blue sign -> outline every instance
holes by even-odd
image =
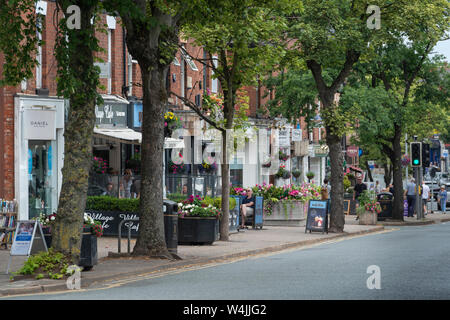
[[[310,204],[309,206],[310,208],[314,208],[325,209],[327,205],[327,202],[323,201],[316,201],[312,200],[308,203]]]
[[[138,128],[142,127],[142,123],[143,107],[142,103],[138,102],[137,102],[133,104],[133,126],[134,128]]]
[[[310,200],[309,202],[305,232],[306,233],[309,229],[310,233],[313,231],[318,231],[323,233],[326,232],[328,233],[328,200]]]

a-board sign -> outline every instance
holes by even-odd
[[[306,234],[307,230],[311,231],[325,232],[329,233],[328,232],[328,218],[327,214],[328,210],[328,201],[324,200],[309,200],[308,210],[305,231]]]
[[[12,246],[11,245],[10,256],[14,255],[18,256],[22,255],[27,256],[42,251],[47,251],[47,247],[41,226],[37,221],[28,220],[26,221],[18,221],[17,224]]]
[[[344,210],[343,210],[346,215],[349,215],[350,213],[350,200],[344,200]]]

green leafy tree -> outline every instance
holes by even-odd
[[[95,36],[95,24],[90,23],[99,7],[96,1],[82,0],[75,1],[59,0],[56,2],[58,9],[67,12],[67,8],[71,5],[77,5],[80,9],[80,29],[68,29],[64,18],[56,22],[58,26],[55,52],[58,63],[58,95],[63,96],[69,100],[70,106],[67,123],[65,127],[65,162],[62,170],[63,178],[56,221],[53,233],[53,245],[56,250],[69,254],[74,262],[78,262],[81,244],[81,233],[88,181],[89,170],[91,166],[91,154],[92,136],[95,119],[94,108],[98,98],[97,90],[99,69],[93,67],[94,53],[99,50],[98,42]],[[2,84],[15,85],[24,79],[32,77],[32,70],[38,63],[36,59],[37,46],[42,43],[37,36],[37,32],[41,32],[40,15],[35,12],[36,1],[22,0],[0,1],[0,51],[4,53],[6,62],[4,66]]]
[[[205,58],[192,57],[214,70],[214,77],[218,79],[223,95],[223,121],[218,122],[207,116],[203,110],[186,101],[191,108],[211,125],[220,130],[222,137],[221,171],[222,187],[222,210],[223,214],[220,225],[220,239],[227,241],[229,237],[229,204],[230,184],[229,161],[227,147],[230,143],[227,132],[236,127],[234,123],[235,119],[243,119],[240,107],[236,111],[235,106],[239,105],[236,98],[238,90],[244,86],[257,84],[257,75],[264,74],[279,62],[283,51],[278,40],[281,31],[285,29],[285,20],[280,13],[300,6],[300,3],[292,3],[288,1],[276,1],[272,0],[258,1],[252,0],[230,1],[211,1],[207,0],[198,10],[195,17],[184,26],[183,31],[187,37],[193,38],[196,45],[203,47],[207,54]]]
[[[442,130],[444,122],[440,119],[445,119],[449,109],[449,98],[447,89],[449,85],[449,75],[439,57],[430,58],[429,55],[438,38],[433,37],[433,33],[425,31],[420,39],[407,42],[401,38],[394,42],[386,43],[379,47],[377,56],[370,61],[361,63],[356,66],[357,82],[351,81],[344,91],[342,102],[343,108],[353,105],[358,105],[360,112],[358,116],[359,121],[358,138],[363,145],[376,145],[380,152],[393,164],[394,198],[393,215],[395,219],[403,220],[403,191],[401,158],[404,150],[403,138],[405,132],[410,136],[417,135],[420,141],[431,136],[433,129]],[[446,30],[440,30],[441,35]]]
[[[416,1],[393,1],[383,0],[375,1],[349,0],[345,1],[337,0],[328,1],[312,0],[304,0],[303,5],[305,10],[301,15],[289,17],[291,22],[290,31],[287,35],[289,39],[295,39],[296,44],[289,47],[298,54],[291,57],[295,60],[297,56],[312,73],[318,91],[318,95],[323,107],[322,114],[326,130],[326,139],[329,150],[331,169],[331,205],[330,232],[343,232],[344,224],[343,201],[341,137],[346,123],[336,119],[342,118],[336,99],[336,95],[342,87],[357,61],[368,59],[377,45],[395,37],[400,34],[411,39],[419,37],[418,25],[427,31],[442,27],[444,18],[448,11],[448,2],[439,0]],[[376,5],[380,10],[381,28],[373,30],[371,22],[374,12],[369,10],[369,5]],[[324,70],[337,70],[328,81],[324,76]]]

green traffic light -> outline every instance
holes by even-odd
[[[414,159],[413,163],[416,165],[420,164],[419,163],[419,160],[418,159]]]

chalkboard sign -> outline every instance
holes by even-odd
[[[318,200],[310,200],[308,207],[307,220],[305,230],[305,234],[309,229],[310,233],[313,231],[318,231],[324,233],[324,232],[328,233],[328,218],[327,214],[328,210],[328,201]]]
[[[344,213],[347,215],[351,214],[350,213],[350,200],[344,200]]]

